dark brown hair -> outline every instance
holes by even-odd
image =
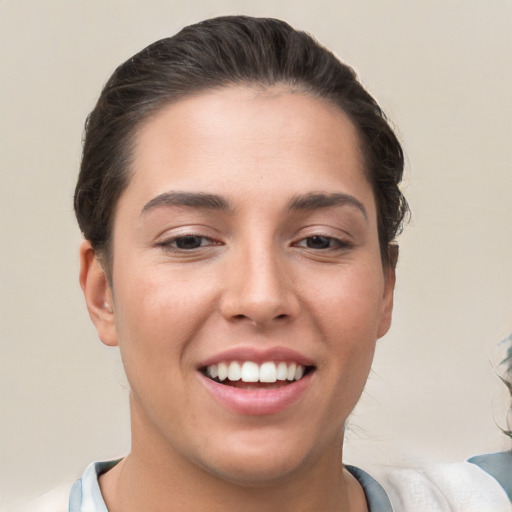
[[[110,241],[114,215],[118,199],[129,183],[131,154],[135,133],[141,123],[168,103],[201,91],[235,85],[269,86],[283,84],[328,101],[343,110],[357,128],[368,179],[373,188],[377,206],[379,239],[383,263],[389,263],[389,246],[401,228],[408,206],[398,187],[403,175],[404,158],[401,146],[377,103],[361,85],[352,69],[343,63],[306,33],[295,30],[285,22],[274,19],[228,16],[208,20],[186,27],[172,37],[155,42],[119,66],[105,85],[97,103],[86,122],[82,162],[74,199],[74,206],[80,229],[99,255],[103,255],[109,268]]]

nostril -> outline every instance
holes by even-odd
[[[232,316],[232,319],[237,321],[246,320],[251,320],[252,318],[250,315],[238,314]],[[279,314],[274,317],[273,316],[273,320],[283,320],[288,319],[289,315],[285,313],[281,313],[283,314]],[[255,320],[252,321],[255,323],[260,323],[259,321]]]

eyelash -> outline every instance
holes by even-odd
[[[324,252],[329,251],[344,250],[349,249],[353,246],[350,242],[333,237],[324,235],[314,235],[307,237],[303,238],[293,245],[313,251],[320,251]],[[302,243],[309,244],[307,243],[316,240],[318,242],[324,241],[330,245],[326,247],[312,247],[308,245],[301,245]]]
[[[222,243],[216,241],[209,237],[203,235],[189,234],[177,236],[159,243],[156,245],[167,251],[188,253],[210,247],[222,245]],[[352,243],[332,237],[323,235],[313,235],[301,239],[292,245],[295,247],[301,247],[307,250],[324,252],[351,249]],[[190,247],[179,247],[180,242],[186,244],[187,240],[194,246]],[[328,244],[327,246],[319,247],[313,247],[308,244],[313,244],[316,242],[321,244]],[[197,242],[200,244],[196,245],[191,242]]]
[[[220,245],[222,245],[221,243],[214,240],[213,239],[203,235],[189,234],[174,237],[161,242],[156,245],[167,251],[181,252],[185,253],[195,251],[209,247]],[[200,245],[196,247],[191,247],[187,248],[178,246],[179,242],[182,242],[188,239],[191,241],[195,239],[200,241]],[[206,241],[206,245],[202,243]]]

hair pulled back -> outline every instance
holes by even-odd
[[[157,41],[135,55],[117,68],[105,85],[97,103],[86,122],[81,167],[74,198],[75,213],[82,233],[98,254],[110,260],[110,241],[116,204],[130,180],[130,166],[135,135],[140,124],[164,106],[195,93],[231,85],[268,86],[284,84],[330,102],[343,110],[357,128],[367,176],[376,197],[379,240],[383,262],[389,262],[388,247],[400,230],[409,207],[398,186],[402,178],[404,162],[403,151],[384,114],[374,99],[361,85],[352,69],[343,63],[306,33],[295,30],[285,22],[275,19],[228,16],[208,20],[186,27],[174,36]]]

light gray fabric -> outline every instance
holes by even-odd
[[[100,475],[106,472],[117,464],[119,460],[114,461],[100,462],[93,462],[87,467],[81,479],[76,482],[72,487],[69,502],[69,512],[108,512],[107,508],[100,490],[98,479]]]
[[[354,466],[346,465],[346,469],[356,478],[362,487],[365,494],[369,512],[393,512],[393,510],[389,499],[386,493],[380,484],[366,472]]]
[[[468,462],[475,464],[485,471],[497,480],[506,492],[509,499],[512,503],[512,451],[505,452],[502,452],[477,456],[468,460]]]
[[[427,461],[423,461],[413,467],[405,467],[395,466],[375,468],[372,473],[386,492],[395,512],[512,512],[512,505],[504,489],[495,478],[478,466],[469,462],[445,463],[434,463]]]

